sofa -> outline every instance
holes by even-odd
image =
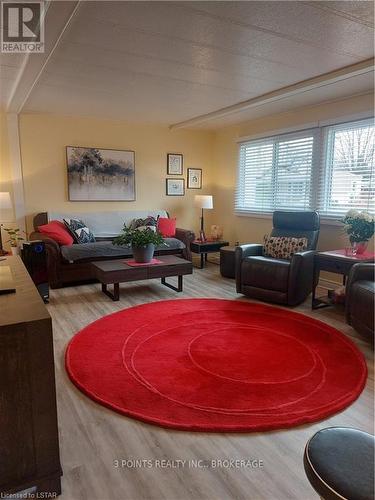
[[[76,284],[80,282],[87,282],[94,279],[91,265],[92,261],[128,258],[132,256],[131,248],[112,244],[113,238],[119,234],[123,228],[124,224],[129,224],[133,219],[150,217],[168,217],[168,213],[164,210],[143,210],[141,211],[113,211],[109,212],[71,213],[44,212],[36,214],[33,220],[34,231],[30,235],[30,240],[41,240],[45,243],[47,254],[48,277],[50,287],[55,289],[70,284]],[[96,243],[86,243],[60,246],[56,241],[38,231],[39,226],[46,224],[54,219],[62,222],[63,218],[74,218],[83,220],[93,233],[96,239]],[[194,232],[177,227],[175,238],[165,238],[164,240],[167,246],[163,246],[155,248],[155,255],[161,255],[174,254],[191,261],[190,243],[195,239]]]
[[[352,266],[350,271],[346,286],[346,318],[348,323],[352,325],[355,330],[367,337],[373,342],[374,336],[374,311],[375,289],[375,263],[359,263]]]

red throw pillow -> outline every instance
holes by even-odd
[[[39,232],[49,237],[61,245],[72,245],[74,241],[72,235],[68,231],[63,223],[57,220],[52,220],[48,224],[42,225],[38,227]]]
[[[173,219],[167,218],[159,217],[157,223],[157,228],[158,232],[160,232],[162,236],[166,238],[169,237],[174,237],[176,233],[176,220],[174,217]]]

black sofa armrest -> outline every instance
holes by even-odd
[[[351,292],[351,288],[354,283],[358,281],[375,281],[375,263],[358,263],[353,265],[349,273],[348,279],[346,285],[346,297],[345,306],[346,320],[350,325],[350,312],[351,298],[350,296]]]
[[[61,258],[61,252],[59,244],[54,240],[43,234],[36,231],[31,233],[29,239],[33,241],[36,240],[42,240],[45,244],[47,256],[47,260],[48,278],[50,286],[54,288],[61,286],[58,269],[60,264]]]
[[[289,275],[288,292],[288,305],[296,305],[304,301],[309,294],[311,293],[313,285],[314,259],[315,251],[305,251],[303,252],[299,252],[294,254],[291,260]]]
[[[180,228],[176,228],[175,238],[179,240],[185,244],[185,248],[182,253],[183,253],[183,257],[187,260],[192,261],[192,255],[190,247],[191,243],[195,240],[195,234],[193,231]]]
[[[349,274],[348,279],[346,286],[347,290],[349,289],[352,284],[356,281],[374,281],[375,267],[375,263],[359,263],[354,265],[353,265],[351,269]]]
[[[235,252],[235,267],[236,289],[239,294],[241,291],[241,265],[244,258],[251,256],[263,256],[263,244],[246,244],[242,245],[236,247]]]

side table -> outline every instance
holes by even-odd
[[[191,243],[190,248],[192,252],[200,255],[200,269],[203,269],[206,261],[207,263],[207,257],[208,253],[212,253],[219,252],[221,248],[225,246],[229,246],[229,242],[223,241],[213,240],[204,242],[196,240]]]
[[[332,300],[328,297],[316,297],[316,290],[319,280],[320,271],[325,271],[343,275],[343,284],[344,284],[352,266],[357,263],[362,262],[374,262],[375,254],[368,252],[358,255],[346,255],[344,248],[339,250],[335,250],[322,252],[317,252],[314,257],[313,289],[312,290],[312,309],[316,309],[329,306],[333,304]]]

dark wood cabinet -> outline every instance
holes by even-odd
[[[61,493],[60,478],[62,473],[59,454],[52,328],[51,318],[38,292],[19,257],[9,257],[4,261],[0,262],[1,266],[10,266],[15,283],[16,293],[0,295],[0,494],[11,493],[30,488],[39,493]]]

